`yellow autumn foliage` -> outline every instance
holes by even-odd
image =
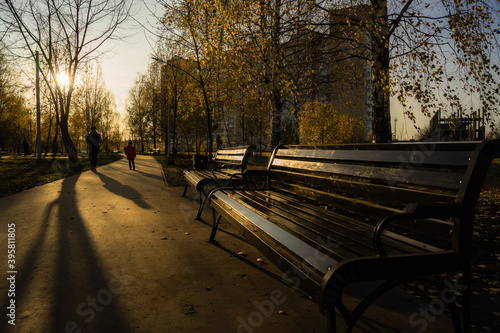
[[[358,141],[360,131],[364,126],[362,120],[354,117],[350,114],[341,114],[336,111],[332,105],[317,101],[313,101],[306,104],[303,111],[300,113],[299,120],[300,133],[302,138],[302,142],[306,144],[327,144],[350,143]]]

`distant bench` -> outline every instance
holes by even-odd
[[[292,286],[301,290],[319,305],[320,311],[328,316],[329,332],[336,332],[336,311],[345,319],[345,332],[350,332],[365,310],[379,297],[390,289],[408,282],[423,281],[441,290],[450,302],[449,306],[456,332],[470,332],[472,238],[475,206],[491,160],[500,156],[500,139],[479,143],[411,143],[320,146],[280,146],[275,149],[266,172],[268,183],[266,188],[244,189],[220,188],[213,191],[209,197],[214,213],[214,222],[210,241],[214,241],[220,218],[229,222],[272,262],[284,272]],[[371,293],[365,296],[354,310],[349,311],[343,303],[342,294],[348,284],[365,281],[384,281]],[[448,290],[447,284],[429,275],[447,273],[452,273],[463,272],[462,290]],[[454,292],[462,292],[462,312],[458,311]]]
[[[9,152],[5,151],[0,151],[0,158],[4,155],[5,155]]]
[[[204,170],[190,169],[184,171],[185,188],[182,196],[185,196],[188,186],[194,187],[198,192],[200,196],[200,204],[196,219],[200,218],[204,203],[203,196],[207,196],[208,192],[215,187],[234,185],[246,180],[244,174],[246,170],[249,159],[255,150],[254,145],[246,146],[223,148],[218,149],[212,162],[210,167]]]

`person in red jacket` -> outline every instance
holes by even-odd
[[[129,162],[129,166],[130,170],[135,170],[135,164],[134,160],[136,156],[136,152],[132,141],[130,140],[128,141],[128,145],[125,149],[125,154]]]

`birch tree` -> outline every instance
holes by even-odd
[[[130,16],[130,1],[124,0],[103,0],[99,1],[85,0],[78,1],[64,0],[46,0],[42,1],[28,0],[6,0],[2,5],[2,16],[4,21],[9,21],[10,26],[19,38],[20,52],[29,54],[35,60],[35,53],[39,50],[41,62],[40,66],[42,78],[50,89],[51,98],[54,102],[57,122],[60,128],[63,142],[73,167],[77,168],[81,165],[77,155],[74,142],[70,135],[68,124],[71,110],[71,102],[75,86],[75,82],[84,60],[98,56],[106,42],[117,38],[118,29]]]

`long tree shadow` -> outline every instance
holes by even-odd
[[[119,289],[119,273],[112,271],[105,274],[84,222],[79,213],[77,200],[74,191],[75,185],[80,175],[63,180],[61,195],[52,205],[59,208],[58,242],[57,277],[56,287],[54,291],[55,296],[52,311],[52,329],[57,332],[66,331],[68,327],[79,327],[82,331],[103,332],[129,332],[125,319],[118,308],[115,298]],[[98,221],[86,221],[87,224]]]
[[[25,298],[26,291],[32,279],[31,277],[37,267],[36,264],[39,257],[43,250],[43,245],[46,239],[48,232],[47,224],[53,208],[53,205],[49,205],[44,214],[43,222],[38,226],[40,231],[38,233],[35,237],[36,241],[31,247],[30,251],[27,251],[28,255],[24,257],[22,261],[18,260],[16,264],[17,275],[16,276],[16,298],[17,306],[19,306],[19,300],[24,297]],[[7,320],[2,320],[0,323],[0,332],[8,332],[9,326]],[[10,305],[10,301],[7,297],[2,302],[2,309],[6,309]],[[44,295],[37,295],[37,297],[44,297]]]
[[[121,313],[115,298],[119,291],[124,291],[119,281],[125,281],[117,266],[104,271],[99,257],[91,242],[90,236],[85,225],[93,221],[83,221],[78,209],[75,187],[80,175],[76,175],[63,180],[59,197],[47,205],[40,224],[31,226],[40,229],[21,263],[16,280],[16,299],[20,302],[19,306],[29,307],[29,300],[43,300],[48,303],[48,312],[43,314],[43,321],[34,323],[37,327],[36,331],[65,332],[130,332],[126,319]],[[46,288],[37,288],[35,294],[27,293],[31,285],[44,278],[38,271],[41,258],[47,259],[46,265],[52,265],[49,281],[40,282],[48,284]],[[8,331],[7,320],[0,322],[0,331],[4,332]],[[3,300],[2,305],[6,307],[8,300]]]
[[[141,194],[132,187],[128,185],[125,185],[116,180],[97,171],[94,171],[99,177],[104,184],[104,186],[106,189],[114,194],[130,200],[137,204],[140,207],[146,209],[152,209],[153,207],[146,202],[143,198]]]

